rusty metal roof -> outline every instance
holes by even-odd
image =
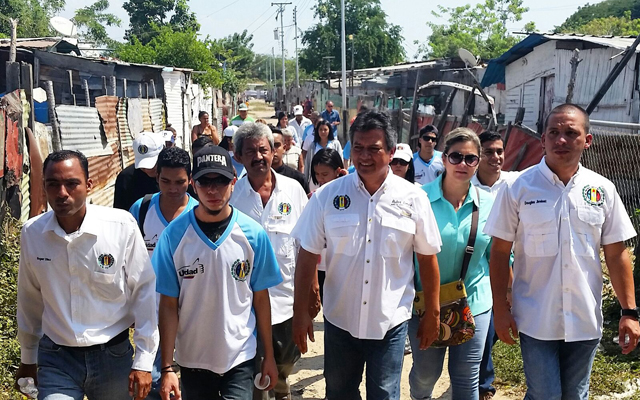
[[[159,132],[165,129],[164,120],[164,107],[161,99],[149,99],[149,108],[151,120],[153,127],[153,132]]]
[[[95,98],[95,104],[98,111],[107,140],[111,141],[118,139],[117,114],[117,106],[119,98],[115,96],[101,96]]]
[[[120,139],[120,143],[122,151],[123,162],[125,168],[134,162],[134,154],[132,146],[133,139],[129,129],[127,117],[127,98],[120,98],[117,107],[117,118],[118,132]]]
[[[152,122],[151,120],[149,108],[149,100],[145,99],[141,99],[140,101],[141,105],[141,114],[143,127],[143,131],[146,132],[152,132],[153,130]]]
[[[67,149],[81,151],[86,157],[111,154],[111,149],[103,139],[100,130],[100,120],[96,108],[65,105],[60,105],[56,107],[56,113],[60,128],[61,142],[63,149]]]
[[[113,192],[112,187],[114,186],[116,177],[121,170],[120,158],[118,152],[118,145],[114,142],[110,143],[111,154],[102,156],[88,157],[89,167],[89,175],[95,184],[90,197],[93,203],[109,207],[113,205]]]

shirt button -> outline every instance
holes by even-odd
[[[370,202],[373,202],[373,199],[370,199]]]
[[[367,280],[365,280],[365,284],[368,284],[369,281]]]
[[[565,263],[564,268],[568,268],[568,264],[566,264]]]
[[[365,305],[368,303],[365,301],[362,303]]]
[[[368,239],[367,242],[370,243],[371,243],[371,239]]]
[[[367,258],[366,263],[370,263],[370,260],[368,259]]]
[[[370,218],[369,217],[368,222],[371,222],[373,220]]]

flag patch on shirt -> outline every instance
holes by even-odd
[[[339,210],[344,210],[350,207],[351,201],[348,195],[339,195],[334,198],[333,203],[334,207]]]
[[[233,264],[231,268],[231,272],[233,277],[238,281],[245,282],[251,270],[251,266],[249,260],[243,260],[237,259]]]
[[[584,200],[589,204],[595,206],[601,206],[604,202],[605,197],[603,188],[588,185],[584,187],[582,192]]]
[[[285,215],[285,216],[290,214],[292,209],[291,204],[282,202],[278,206],[278,210],[280,214]]]
[[[110,254],[101,254],[100,256],[99,254],[97,261],[98,261],[98,265],[103,269],[108,269],[113,266],[113,265],[115,261],[114,256]]]

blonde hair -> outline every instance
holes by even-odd
[[[468,128],[461,127],[455,129],[449,133],[446,137],[445,146],[443,153],[447,154],[452,146],[459,143],[472,142],[476,147],[479,155],[481,151],[481,144],[480,140],[478,136],[475,132]]]

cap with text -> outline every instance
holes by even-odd
[[[135,163],[135,169],[151,169],[155,167],[157,160],[159,154],[165,146],[164,136],[160,133],[148,132],[140,132],[134,141],[132,146],[134,151]]]
[[[296,105],[293,110],[294,110],[294,115],[303,115],[303,107],[299,105]]]
[[[406,161],[404,162],[409,162],[412,160],[413,156],[410,146],[407,144],[401,143],[396,144],[396,149],[393,158],[396,159],[400,159]]]
[[[235,171],[228,151],[219,146],[207,145],[196,153],[193,158],[193,179],[195,180],[209,173],[215,173],[230,179],[235,178]]]

